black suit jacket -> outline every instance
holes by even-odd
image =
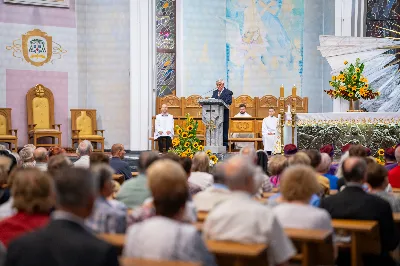
[[[114,247],[103,241],[97,238],[79,224],[65,220],[52,220],[49,225],[37,231],[25,235],[11,242],[7,251],[6,266],[99,266],[115,266],[119,265],[117,255],[117,251]]]
[[[395,249],[399,242],[399,236],[394,223],[392,211],[390,204],[385,200],[373,195],[366,193],[361,187],[347,186],[344,190],[336,194],[321,200],[320,207],[326,209],[330,214],[333,219],[344,219],[367,220],[378,220],[381,240],[382,253],[386,254],[390,251]]]
[[[116,172],[116,174],[123,174],[125,178],[125,180],[132,178],[132,171],[128,163],[124,161],[123,161],[119,158],[116,157],[112,157],[110,161],[110,165]]]
[[[232,103],[232,98],[233,92],[224,87],[224,88],[220,96],[218,98],[218,90],[214,90],[211,98],[223,100],[227,105],[231,105]],[[224,123],[228,123],[229,125],[229,109],[224,109]],[[226,134],[228,134],[227,131]]]

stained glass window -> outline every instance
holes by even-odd
[[[400,6],[397,0],[367,0],[366,37],[380,37],[382,38],[387,37],[400,38]],[[398,49],[392,49],[387,53],[399,53]],[[397,59],[400,59],[399,55],[396,55]]]
[[[157,85],[157,96],[161,97],[166,95],[173,94],[176,88],[176,4],[175,0],[156,0],[156,56],[157,78],[156,77]]]

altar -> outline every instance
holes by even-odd
[[[341,147],[349,143],[360,144],[371,149],[371,155],[374,155],[380,148],[384,149],[395,145],[400,142],[400,113],[396,113],[386,112],[382,113],[376,112],[345,112],[341,113],[300,113],[296,114],[296,138],[298,149],[318,149],[324,145],[333,143],[335,151],[335,156],[340,156]]]

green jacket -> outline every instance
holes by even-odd
[[[132,178],[124,182],[121,187],[116,197],[117,200],[122,202],[129,208],[134,208],[139,206],[143,204],[143,203],[147,198],[151,197],[151,193],[148,187],[147,180],[146,176],[143,174],[139,174],[136,178]]]

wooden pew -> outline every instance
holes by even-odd
[[[267,252],[267,244],[244,244],[233,242],[226,241],[222,241],[206,240],[206,245],[209,251],[215,255],[217,262],[218,266],[231,266],[235,265],[247,266],[245,265],[263,266],[268,265]]]
[[[171,261],[153,260],[134,258],[120,258],[119,261],[121,266],[201,266],[201,263],[188,262],[178,261]]]
[[[287,236],[289,237],[300,252],[290,260],[296,262],[301,262],[301,265],[305,266],[324,265],[334,265],[335,260],[334,256],[334,252],[332,240],[332,232],[328,230],[300,229],[296,229],[286,228],[284,230]]]
[[[297,246],[300,251],[297,255],[292,258],[292,262],[301,262],[302,266],[325,265],[334,265],[334,255],[332,239],[332,232],[325,230],[301,229],[295,229],[285,228],[284,230],[287,235],[293,242]],[[203,222],[198,222],[194,224],[194,225],[200,233],[203,228]]]
[[[238,265],[267,265],[267,254],[266,256],[267,244],[244,244],[232,242],[224,241],[215,241],[209,240],[205,242],[209,251],[215,255],[219,266]],[[100,234],[96,236],[121,250],[122,250],[125,240],[125,234]],[[125,265],[136,265],[134,264],[122,264]],[[157,265],[155,264],[148,264],[151,265]]]
[[[380,240],[379,235],[379,227],[377,221],[357,220],[352,220],[332,219],[332,225],[336,232],[348,232],[346,233],[352,237],[350,243],[337,243],[338,248],[350,248],[351,252],[351,265],[354,266],[362,265],[362,259],[361,255],[364,253],[376,254],[380,254],[381,250]]]
[[[130,172],[132,173],[132,177],[135,177],[139,175],[139,172]]]

